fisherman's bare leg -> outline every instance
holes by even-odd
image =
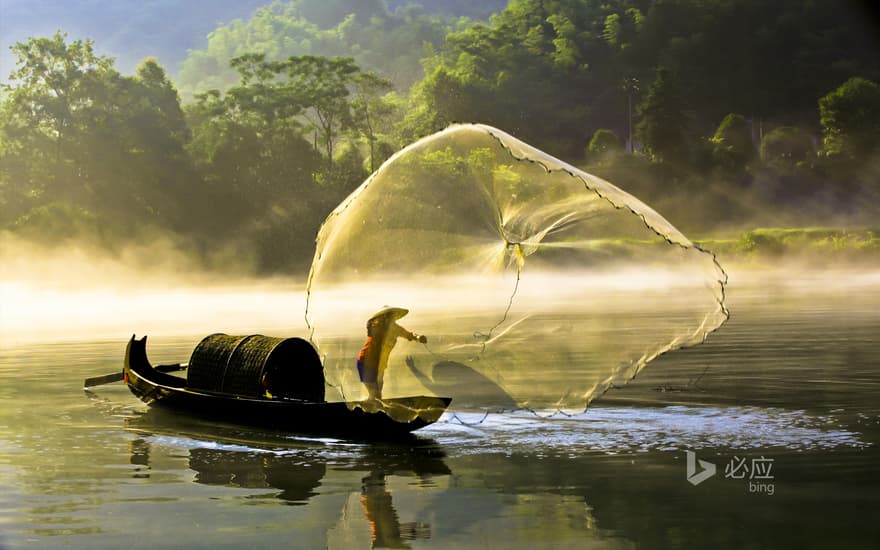
[[[369,399],[372,400],[379,399],[381,396],[381,392],[377,383],[371,382],[363,382],[368,391]]]
[[[382,399],[382,393],[384,374],[384,370],[381,370],[378,372],[376,385],[377,387],[377,392],[375,397],[378,399]]]

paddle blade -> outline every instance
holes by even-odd
[[[96,377],[88,378],[84,381],[84,388],[87,388],[111,383],[118,382],[123,380],[123,371],[118,372]]]

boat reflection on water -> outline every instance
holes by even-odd
[[[346,472],[361,473],[360,494],[345,499],[340,522],[350,522],[351,506],[357,496],[362,513],[354,516],[368,523],[373,548],[409,548],[408,541],[430,539],[432,531],[429,523],[416,521],[402,522],[395,508],[391,489],[387,481],[389,476],[416,476],[420,485],[433,485],[435,477],[452,475],[442,450],[433,440],[415,436],[401,441],[380,444],[362,443],[355,444],[334,440],[291,437],[283,433],[246,432],[239,426],[213,424],[173,416],[164,411],[151,409],[145,413],[127,420],[127,428],[138,436],[130,442],[130,464],[141,466],[135,473],[134,477],[150,477],[155,472],[187,468],[196,474],[191,480],[198,484],[247,489],[273,489],[278,491],[261,495],[276,498],[290,505],[303,505],[323,492],[319,489],[328,476]],[[188,447],[187,454],[155,450],[154,446],[170,445]],[[344,525],[336,530],[348,530],[352,527]]]
[[[281,490],[274,496],[290,504],[305,504],[308,499],[316,494],[316,490],[327,471],[324,463],[304,463],[295,457],[269,454],[256,454],[246,451],[232,451],[207,448],[194,448],[189,450],[189,468],[197,473],[193,481],[201,484],[239,487],[244,488],[273,488]]]

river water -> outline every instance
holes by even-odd
[[[608,392],[583,415],[543,417],[524,411],[489,414],[453,411],[406,443],[369,443],[302,437],[177,418],[148,409],[119,384],[82,391],[82,379],[118,370],[128,335],[140,328],[118,323],[119,336],[106,338],[107,326],[93,338],[16,339],[13,319],[4,316],[0,371],[0,548],[603,548],[875,548],[880,535],[880,276],[866,272],[795,278],[733,277],[729,294],[732,319],[704,345],[662,356],[628,385]],[[169,334],[151,339],[149,350],[153,363],[185,361],[199,336]]]

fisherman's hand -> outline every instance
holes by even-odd
[[[426,344],[428,340],[427,341],[427,337],[425,335],[421,335],[418,337],[418,341],[423,344]]]

